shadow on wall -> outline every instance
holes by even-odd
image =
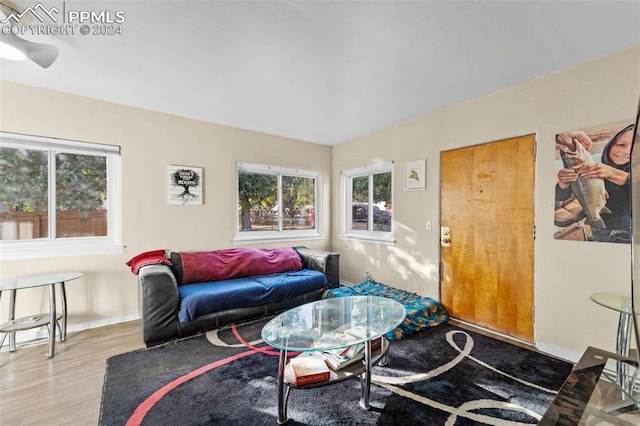
[[[410,228],[398,222],[394,222],[394,230],[397,242],[395,246],[391,245],[378,245],[355,241],[347,243],[353,254],[351,271],[358,270],[357,259],[362,259],[363,268],[361,277],[346,277],[359,282],[364,280],[364,274],[369,272],[374,280],[400,289],[432,297],[439,295],[439,264],[438,259],[427,259],[425,255],[426,249],[424,241],[420,240],[418,234]]]

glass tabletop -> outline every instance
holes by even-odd
[[[36,287],[70,281],[84,276],[81,272],[63,272],[61,273],[50,273],[12,278],[8,278],[0,280],[0,290],[15,290]]]
[[[640,425],[640,382],[633,382],[638,376],[637,360],[592,347],[589,347],[576,365],[538,424],[542,426],[569,425]],[[621,379],[616,376],[615,369],[618,362],[625,364],[624,375]]]
[[[629,294],[617,293],[595,293],[590,295],[590,299],[594,302],[604,307],[623,313],[628,314],[632,314],[631,298]]]
[[[326,350],[340,348],[375,339],[394,329],[404,320],[406,313],[404,306],[400,303],[388,298],[372,296],[354,296],[325,299],[313,302],[288,310],[275,317],[264,326],[261,333],[263,341],[277,349],[302,352]]]

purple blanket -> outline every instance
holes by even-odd
[[[302,269],[302,262],[294,248],[286,247],[284,248],[265,249],[247,248],[236,248],[204,252],[180,252],[182,263],[182,277],[181,284],[218,281],[241,277],[271,274],[292,271],[298,271]]]

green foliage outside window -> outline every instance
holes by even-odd
[[[277,176],[253,173],[240,172],[238,179],[238,197],[240,212],[240,224],[241,230],[250,230],[252,226],[250,213],[253,207],[267,209],[271,209],[277,202]]]
[[[282,175],[280,180],[277,175],[242,171],[238,175],[238,193],[239,225],[240,231],[272,231],[300,229],[314,229],[315,189],[315,179],[306,177]],[[279,192],[278,187],[279,180],[281,187]],[[277,199],[280,192],[281,200]]]
[[[64,211],[82,211],[86,212],[103,208],[103,204],[107,197],[107,175],[106,158],[99,156],[71,154],[56,154],[56,202],[57,210]]]
[[[391,183],[391,173],[379,173],[373,175],[373,203],[376,204],[382,202],[391,203],[391,196],[392,192]],[[352,199],[354,203],[367,203],[369,199],[369,176],[353,177],[353,186]]]
[[[47,153],[42,151],[7,148],[0,148],[0,203],[3,203],[8,210],[21,212],[38,211],[48,211],[48,166]]]
[[[48,154],[44,151],[1,147],[0,152],[0,201],[8,211],[21,212],[48,211]],[[107,177],[106,158],[101,156],[58,153],[56,157],[56,186],[55,190],[57,211],[77,211],[86,212],[102,208],[107,195]]]

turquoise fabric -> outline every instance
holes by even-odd
[[[326,291],[322,298],[330,298],[350,296],[361,296],[365,295],[387,297],[395,300],[403,304],[406,310],[406,316],[404,321],[395,329],[386,334],[386,338],[393,340],[398,340],[409,334],[422,329],[435,326],[448,321],[449,317],[448,313],[444,307],[438,302],[431,298],[426,297],[422,297],[416,294],[394,288],[368,279],[359,284],[351,286],[346,286]]]

